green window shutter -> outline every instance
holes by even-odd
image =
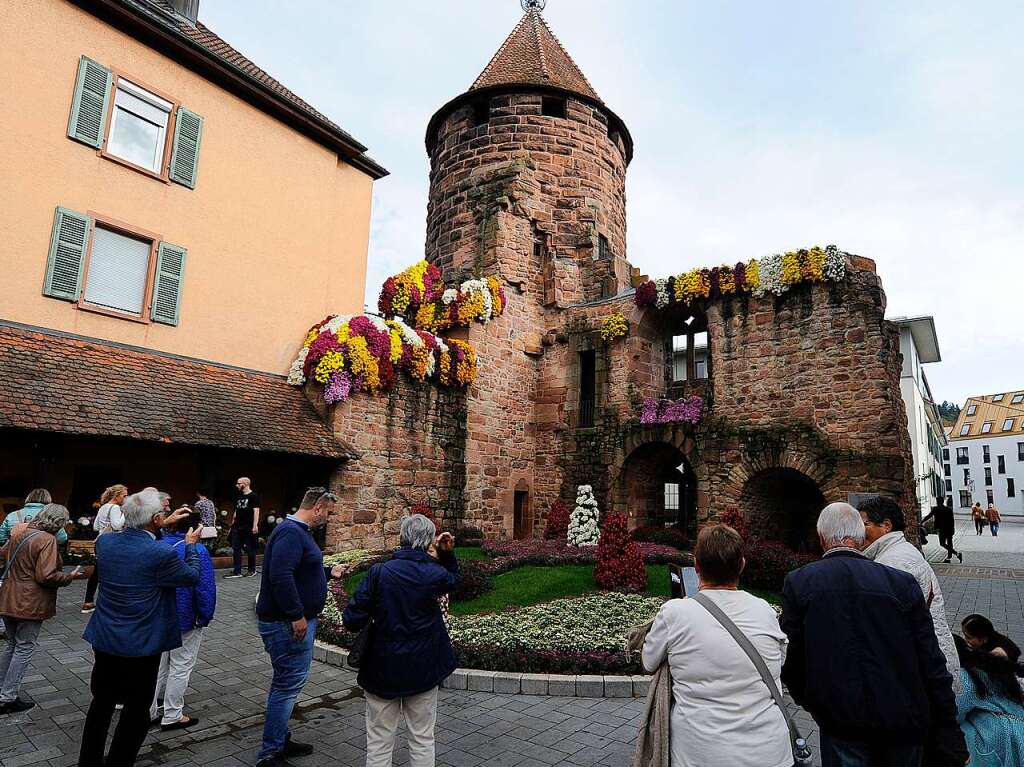
[[[43,290],[44,295],[74,302],[79,299],[85,253],[89,236],[90,220],[87,216],[58,206],[56,210],[49,252]]]
[[[99,149],[104,138],[112,81],[112,71],[83,55],[80,60],[68,128],[68,137]]]
[[[176,113],[174,136],[170,161],[169,176],[170,180],[193,189],[195,188],[198,168],[198,162],[203,126],[203,117],[179,106]]]
[[[151,319],[155,322],[172,325],[178,325],[181,289],[187,252],[185,248],[165,242],[160,242],[158,246],[158,254],[151,312]]]

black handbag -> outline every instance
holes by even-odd
[[[376,595],[379,578],[379,571],[380,565],[375,565],[370,571],[368,575],[370,579],[370,619],[366,626],[356,635],[348,654],[347,665],[355,670],[360,668],[368,645],[373,624],[372,610],[376,602]]]

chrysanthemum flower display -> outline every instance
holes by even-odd
[[[601,338],[607,343],[626,336],[629,330],[628,322],[623,314],[616,313],[604,319],[600,332]]]
[[[456,288],[444,289],[440,270],[423,260],[399,274],[388,278],[385,282],[378,300],[378,309],[382,316],[389,318],[399,317],[418,329],[436,332],[457,327],[466,327],[475,322],[486,323],[502,314],[506,304],[504,289],[499,278],[493,275],[483,279],[467,280]]]
[[[637,287],[634,298],[635,304],[641,308],[651,306],[662,309],[672,303],[687,304],[702,298],[715,298],[736,294],[781,295],[794,285],[827,281],[840,282],[846,277],[846,254],[832,244],[823,249],[818,246],[750,260],[746,263],[691,270],[673,277],[643,283]]]

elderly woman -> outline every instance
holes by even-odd
[[[675,767],[791,767],[794,759],[787,722],[750,658],[709,611],[693,599],[668,600],[657,615],[643,645],[642,662],[651,671],[667,659],[672,679],[673,705],[670,724],[671,764]],[[738,582],[745,564],[742,538],[733,528],[720,524],[702,528],[693,553],[702,591],[736,624],[760,653],[778,685],[788,643],[773,609],[767,602],[739,589]]]
[[[0,610],[7,632],[7,646],[0,655],[0,715],[30,710],[36,704],[21,700],[18,696],[20,686],[33,655],[43,621],[53,617],[56,612],[56,589],[71,583],[78,570],[64,574],[57,546],[57,534],[69,522],[69,512],[64,506],[48,503],[29,522],[16,524],[5,547],[0,552],[6,567],[5,582],[0,591]]]
[[[364,652],[358,678],[366,698],[367,767],[386,767],[390,765],[400,713],[404,716],[409,738],[409,764],[413,767],[432,767],[434,763],[434,730],[436,718],[438,685],[456,669],[454,652],[438,605],[438,597],[450,592],[459,582],[459,567],[453,551],[454,541],[448,532],[436,537],[434,523],[421,514],[414,514],[403,519],[400,531],[400,547],[389,561],[373,566],[343,613],[344,626],[356,633],[372,622],[371,633]]]
[[[905,517],[903,511],[893,499],[878,496],[861,503],[858,508],[865,526],[865,547],[862,553],[866,557],[882,564],[911,574],[918,583],[930,612],[939,647],[946,659],[947,668],[953,681],[953,694],[960,692],[960,667],[952,633],[947,622],[943,595],[935,573],[918,548],[911,544],[905,536]]]

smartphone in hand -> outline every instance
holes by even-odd
[[[671,596],[673,598],[680,598],[693,596],[699,591],[699,578],[694,567],[682,567],[678,565],[670,564],[669,569]]]

